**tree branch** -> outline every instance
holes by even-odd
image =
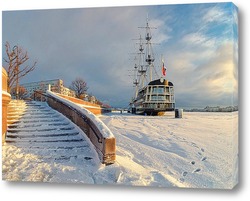
[[[17,80],[17,78],[19,79],[25,76],[36,68],[37,61],[34,62],[32,66],[27,65],[24,67],[23,68],[23,64],[27,62],[29,59],[28,52],[24,50],[23,49],[23,48],[17,45],[15,46],[11,49],[11,47],[8,41],[5,44],[5,50],[7,57],[2,60],[8,65],[6,65],[6,69],[8,76],[8,87],[9,89],[14,86],[14,85]]]

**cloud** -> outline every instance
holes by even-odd
[[[209,8],[202,18],[202,20],[206,23],[212,23],[216,22],[217,24],[217,22],[221,23],[229,21],[228,20],[226,13],[225,15],[225,10],[223,10],[220,6],[219,8],[218,4],[214,4],[216,5],[211,8]]]
[[[119,8],[100,8],[78,9],[47,10],[35,11],[30,11],[8,12],[4,13],[4,29],[3,36],[4,40],[11,40],[12,44],[19,43],[27,49],[31,58],[38,58],[38,63],[36,71],[32,72],[32,76],[28,76],[21,82],[26,82],[39,80],[61,78],[67,86],[76,77],[82,76],[88,83],[90,92],[91,92],[101,99],[109,99],[106,97],[125,96],[121,99],[127,98],[127,102],[129,102],[130,97],[119,92],[124,91],[124,94],[128,94],[130,89],[123,86],[132,83],[128,78],[128,69],[132,68],[128,65],[129,53],[133,38],[138,36],[138,26],[145,24],[146,20],[140,17],[139,12],[142,16],[146,16],[147,11],[147,7],[121,7]],[[20,34],[13,32],[15,26],[16,30],[22,29]]]
[[[155,42],[158,43],[165,43],[169,41],[167,40],[170,40],[172,36],[171,35],[172,29],[166,25],[165,21],[160,19],[157,19],[153,18],[155,19],[150,19],[149,24],[150,22],[150,26],[152,26],[152,36]]]
[[[175,41],[175,46],[171,45],[171,49],[165,50],[164,55],[167,55],[167,78],[175,83],[176,102],[178,106],[182,105],[192,107],[202,107],[205,105],[226,105],[237,104],[238,90],[238,55],[237,32],[233,35],[233,26],[237,27],[236,20],[232,21],[232,16],[236,16],[234,10],[224,8],[229,5],[216,4],[213,6],[203,7],[199,12],[189,16],[189,18],[193,20],[188,23],[189,27],[184,27],[180,32],[179,27],[173,27],[173,32],[178,31],[176,34],[179,40]]]
[[[198,5],[194,4],[187,6],[146,6],[78,9],[44,10],[3,12],[3,42],[8,41],[13,45],[18,44],[24,47],[28,52],[31,60],[38,60],[37,69],[20,82],[24,82],[59,78],[64,80],[66,87],[77,77],[82,77],[88,84],[90,92],[102,100],[109,101],[112,106],[127,106],[133,93],[132,80],[128,75],[134,65],[133,56],[129,53],[135,53],[134,40],[141,33],[144,38],[144,30],[137,28],[141,26],[145,26],[147,13],[149,14],[150,24],[158,29],[152,29],[153,42],[161,44],[153,46],[156,59],[156,66],[160,72],[159,64],[163,53],[167,68],[167,79],[174,82],[177,102],[184,105],[224,104],[231,92],[231,86],[236,90],[238,73],[236,66],[238,58],[237,33],[233,34],[232,29],[232,22],[236,28],[237,17],[235,9],[232,16],[227,4],[206,4]],[[229,79],[233,80],[232,84]]]
[[[233,94],[236,98],[238,96],[237,91],[238,86],[237,69],[237,61],[234,60],[234,54],[237,54],[234,50],[234,44],[229,42],[225,42],[218,48],[214,52],[210,52],[209,57],[205,60],[199,58],[202,54],[206,55],[207,53],[200,52],[201,54],[197,53],[199,52],[194,53],[186,52],[186,50],[178,53],[174,52],[169,63],[170,73],[175,86],[176,100],[179,100],[176,102],[182,102],[182,99],[189,97],[189,102],[186,102],[186,104],[194,107],[198,107],[205,104],[210,105],[227,105],[232,104],[232,100]],[[202,61],[196,61],[200,59]]]
[[[190,46],[198,48],[211,48],[216,47],[216,42],[218,42],[215,38],[209,37],[202,33],[198,32],[193,32],[195,33],[192,33],[185,35],[184,36],[181,40],[181,42],[185,44],[190,48]]]

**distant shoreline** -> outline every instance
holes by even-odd
[[[238,111],[238,106],[232,106],[222,107],[218,106],[214,107],[208,106],[202,109],[197,108],[189,109],[183,109],[183,111],[188,112],[233,112]]]

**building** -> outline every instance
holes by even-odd
[[[48,89],[50,84],[51,90],[51,91],[65,95],[70,96],[76,97],[75,96],[75,92],[72,90],[63,86],[63,81],[60,79],[53,79],[55,80],[50,80],[34,82],[22,84],[20,84],[20,87],[22,87],[26,89],[27,97],[32,97],[34,93],[34,91],[46,92]]]

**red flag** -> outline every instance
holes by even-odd
[[[163,76],[166,76],[166,68],[164,64],[164,61],[162,61],[162,72]]]

